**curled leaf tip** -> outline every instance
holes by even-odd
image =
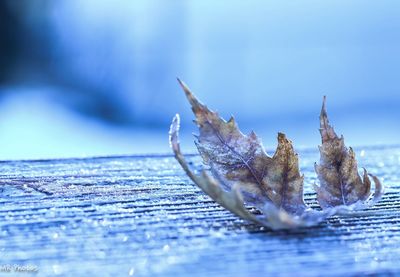
[[[379,181],[378,177],[372,174],[367,174],[373,179],[375,186],[374,195],[372,199],[370,202],[369,206],[370,206],[378,202],[382,197],[385,191],[384,187],[380,180]]]
[[[179,144],[178,131],[180,127],[180,118],[179,114],[176,114],[173,119],[170,127],[169,136],[170,147],[174,150],[174,153],[179,152],[177,151],[180,150],[175,148],[179,148]]]

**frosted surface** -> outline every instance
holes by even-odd
[[[15,264],[37,266],[39,275],[85,275],[92,272],[96,275],[171,276],[248,276],[276,274],[286,275],[295,272],[305,275],[332,275],[370,273],[399,273],[400,239],[400,174],[400,147],[356,148],[360,166],[365,166],[372,173],[378,175],[387,187],[385,196],[377,206],[356,217],[333,217],[317,227],[292,231],[274,232],[241,220],[218,206],[199,190],[185,175],[175,160],[170,156],[126,156],[101,158],[0,162],[1,193],[0,198],[0,265]],[[312,166],[319,156],[313,151],[300,151],[302,171],[305,175],[306,191],[306,202],[313,206],[317,205],[310,185],[316,181]],[[198,156],[191,156],[191,160],[197,165],[201,164]]]

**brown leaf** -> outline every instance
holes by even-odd
[[[260,215],[255,215],[249,212],[244,203],[241,187],[243,185],[240,181],[236,183],[228,190],[222,188],[221,183],[207,173],[204,169],[201,175],[197,175],[190,168],[180,150],[179,135],[179,124],[180,122],[179,115],[175,115],[170,130],[170,143],[176,158],[184,170],[197,186],[199,186],[202,190],[219,204],[239,217],[273,229],[289,229],[306,226],[312,226],[318,224],[327,217],[335,213],[334,209],[323,211],[304,210],[302,214],[297,216],[286,212],[285,210],[278,208],[269,201],[259,206],[259,210],[263,213]]]
[[[277,208],[282,209],[291,214],[302,214],[306,208],[303,199],[303,176],[300,175],[297,155],[294,151],[291,141],[281,132],[278,136],[278,147],[273,157],[268,157],[259,139],[253,131],[247,136],[241,133],[233,117],[227,122],[221,118],[217,113],[210,110],[196,99],[187,86],[178,79],[191,105],[196,118],[195,122],[199,128],[196,144],[205,164],[209,166],[212,174],[217,181],[226,189],[232,188],[234,183],[238,184],[243,193],[244,200],[248,203],[260,207],[267,203],[271,203]]]
[[[178,113],[174,118],[171,125],[169,134],[170,134],[169,138],[171,147],[175,155],[175,157],[182,167],[186,173],[201,189],[218,203],[227,209],[233,212],[239,216],[244,219],[251,220],[255,221],[255,217],[245,209],[243,205],[237,203],[242,203],[240,194],[236,185],[230,192],[224,191],[214,179],[205,171],[203,171],[202,175],[196,175],[189,167],[181,152],[180,147],[179,137],[180,119]]]
[[[248,135],[241,134],[233,117],[227,122],[197,100],[185,84],[178,79],[191,105],[196,118],[195,122],[199,128],[200,133],[195,142],[201,156],[207,168],[199,175],[190,169],[181,152],[178,138],[179,126],[179,115],[175,116],[170,128],[170,143],[177,160],[190,178],[207,194],[219,204],[240,217],[274,229],[287,229],[315,225],[331,215],[349,213],[354,214],[354,210],[366,208],[379,200],[383,193],[383,187],[377,177],[369,174],[364,170],[363,178],[359,175],[354,150],[345,146],[343,137],[338,137],[329,122],[326,111],[324,98],[320,119],[320,131],[322,139],[320,164],[315,166],[321,186],[315,186],[318,200],[324,211],[316,211],[307,207],[303,200],[303,185],[304,177],[300,174],[297,155],[294,151],[291,141],[282,133],[278,133],[278,144],[275,154],[271,157],[267,155],[259,139],[253,131]],[[262,213],[257,215],[250,213],[246,207],[245,203],[255,206]],[[375,184],[375,192],[374,197],[370,199],[370,192],[371,182],[368,176],[371,176]]]
[[[351,205],[358,205],[364,207],[363,203],[370,198],[371,182],[365,169],[362,178],[359,174],[355,154],[352,148],[345,147],[343,135],[339,138],[330,124],[328,118],[325,105],[326,99],[324,96],[323,104],[320,116],[320,132],[322,140],[322,144],[319,148],[320,152],[320,163],[314,166],[320,182],[320,186],[314,186],[317,193],[317,198],[322,208],[326,209],[342,205],[348,206]],[[379,200],[383,193],[383,188],[377,177],[371,175],[375,184],[375,193],[373,203]]]

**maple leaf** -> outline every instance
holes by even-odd
[[[180,119],[178,113],[174,118],[170,130],[170,144],[176,158],[186,173],[192,180],[199,187],[208,195],[219,204],[236,215],[243,219],[248,220],[275,230],[282,229],[289,229],[301,227],[313,226],[319,223],[329,216],[333,215],[336,212],[332,209],[324,211],[316,211],[309,209],[303,210],[302,214],[298,215],[291,214],[282,209],[275,206],[268,200],[264,203],[259,202],[257,191],[249,190],[246,183],[238,182],[234,183],[230,188],[223,188],[222,183],[215,178],[211,176],[207,170],[203,170],[201,174],[196,174],[194,170],[190,169],[180,149],[179,136],[179,131]],[[252,203],[261,211],[261,215],[252,214],[245,206],[243,202]],[[242,194],[242,188],[246,190]],[[221,176],[216,175],[218,179]],[[245,194],[245,201],[243,198]],[[261,199],[267,199],[263,197]]]
[[[185,84],[178,79],[191,105],[196,118],[195,122],[199,128],[199,134],[195,143],[204,162],[212,176],[207,171],[203,171],[202,175],[196,175],[188,166],[180,150],[178,138],[179,124],[179,116],[175,117],[171,126],[170,135],[170,142],[176,158],[191,179],[205,192],[217,202],[232,212],[245,219],[251,220],[275,229],[314,225],[326,218],[332,211],[326,212],[313,211],[306,206],[303,200],[303,185],[304,177],[300,174],[297,155],[294,151],[291,141],[282,133],[278,133],[278,144],[275,154],[271,157],[267,155],[259,139],[253,131],[247,136],[240,132],[233,117],[227,122],[197,100]],[[253,216],[244,206],[243,202],[253,205],[264,214],[260,216]]]
[[[298,156],[295,152],[291,141],[282,133],[278,133],[278,145],[273,157],[267,155],[260,140],[253,131],[248,136],[241,133],[233,117],[226,121],[198,100],[184,83],[178,80],[188,99],[196,118],[195,122],[199,129],[195,143],[206,167],[201,174],[197,174],[189,166],[180,150],[179,135],[180,118],[177,114],[173,120],[170,130],[170,143],[177,160],[190,178],[207,194],[219,204],[240,217],[274,229],[286,229],[316,225],[331,215],[338,214],[352,213],[356,210],[368,207],[376,202],[382,197],[383,187],[377,177],[370,174],[364,169],[363,179],[359,175],[354,151],[344,145],[344,139],[338,137],[329,123],[326,111],[324,98],[320,119],[320,131],[322,139],[320,164],[314,164],[321,186],[314,185],[317,195],[317,199],[323,209],[319,211],[311,209],[304,203],[303,196],[304,176],[300,174]],[[253,214],[246,208],[245,204],[254,206],[261,214]],[[369,176],[373,179],[375,186],[375,193],[372,199],[370,191],[371,183]]]
[[[326,209],[343,205],[356,209],[364,208],[375,203],[382,197],[383,191],[383,186],[377,177],[368,173],[364,168],[363,177],[359,176],[357,163],[353,149],[345,147],[343,135],[339,138],[330,124],[328,118],[326,110],[326,97],[324,97],[320,117],[320,131],[322,144],[319,148],[320,152],[320,163],[315,165],[315,170],[318,176],[320,182],[320,186],[314,186],[317,194],[317,199],[322,208]],[[374,196],[371,200],[371,182],[368,176],[371,176],[375,185],[375,191]]]

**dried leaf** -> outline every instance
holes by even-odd
[[[243,200],[240,204],[241,209],[238,209],[239,204],[235,203],[235,210],[231,205],[216,199],[216,194],[210,191],[209,187],[221,186],[218,195],[230,192],[235,187],[240,196],[237,200],[243,198],[246,203],[256,206],[264,215],[264,225],[271,227],[267,223],[275,222],[271,228],[286,228],[296,226],[307,226],[312,222],[321,222],[328,214],[312,211],[306,206],[303,200],[303,185],[304,177],[300,174],[297,155],[294,151],[291,141],[281,132],[278,136],[278,146],[275,153],[272,157],[267,155],[259,139],[253,131],[247,137],[240,132],[233,117],[227,122],[197,100],[184,83],[178,80],[182,87],[191,105],[196,118],[195,122],[199,128],[200,133],[197,137],[196,144],[205,164],[213,176],[212,182],[206,172],[201,178],[189,170],[179,150],[179,145],[177,141],[177,117],[171,127],[171,145],[179,162],[193,181],[215,200],[228,209],[244,218],[249,220],[248,215],[243,216]],[[211,183],[215,185],[205,185]]]
[[[252,131],[247,137],[241,133],[233,117],[227,122],[219,117],[217,113],[211,111],[196,99],[185,84],[179,80],[182,87],[191,105],[196,118],[195,122],[199,128],[200,133],[195,143],[205,163],[209,166],[214,177],[226,188],[232,187],[232,183],[240,183],[241,188],[250,196],[244,198],[249,203],[255,204],[269,202],[273,203],[276,207],[281,208],[290,213],[301,214],[306,208],[303,199],[303,176],[300,175],[297,155],[294,151],[291,143],[284,134],[279,133],[277,150],[272,158],[267,155],[257,135]]]
[[[345,147],[343,135],[339,138],[330,124],[328,118],[325,103],[327,98],[324,97],[320,118],[320,131],[322,144],[319,148],[320,152],[320,163],[315,165],[315,169],[321,186],[314,186],[317,193],[317,199],[323,209],[344,205],[356,209],[364,208],[378,201],[381,197],[383,193],[383,187],[376,176],[370,175],[374,181],[375,185],[375,193],[373,199],[370,199],[371,182],[366,169],[364,169],[363,178],[359,174],[355,154],[352,148]]]
[[[170,130],[170,144],[176,158],[186,173],[193,181],[197,185],[208,195],[219,204],[239,217],[273,229],[287,229],[310,226],[316,225],[335,212],[333,209],[326,211],[315,211],[308,209],[303,211],[302,215],[298,216],[290,214],[283,210],[276,207],[269,202],[259,205],[259,210],[263,213],[260,215],[254,215],[245,207],[243,197],[241,191],[241,183],[237,182],[228,190],[222,188],[220,183],[215,179],[205,170],[202,171],[201,175],[197,175],[189,166],[181,152],[178,134],[179,134],[179,124],[180,122],[179,115],[175,115]]]
[[[320,148],[321,156],[320,165],[314,165],[322,186],[315,186],[318,200],[324,211],[313,210],[306,206],[303,200],[303,187],[304,177],[300,174],[297,155],[294,151],[291,141],[282,133],[278,133],[278,145],[274,155],[268,156],[256,134],[252,132],[247,136],[241,133],[233,117],[227,122],[197,100],[185,84],[178,79],[191,105],[196,118],[195,122],[200,130],[195,142],[206,167],[200,175],[190,168],[181,152],[178,136],[179,130],[179,115],[175,116],[171,125],[170,134],[170,143],[176,158],[189,177],[207,194],[223,207],[242,218],[273,229],[286,229],[316,225],[331,215],[351,213],[355,210],[365,208],[379,200],[383,193],[383,188],[377,177],[370,175],[375,183],[375,196],[370,199],[370,188],[371,184],[368,173],[364,170],[363,179],[359,176],[354,151],[345,147],[343,137],[339,138],[329,124],[325,108],[325,98],[320,118],[322,143]],[[245,204],[251,205],[259,210],[262,214],[253,214],[246,208]]]

